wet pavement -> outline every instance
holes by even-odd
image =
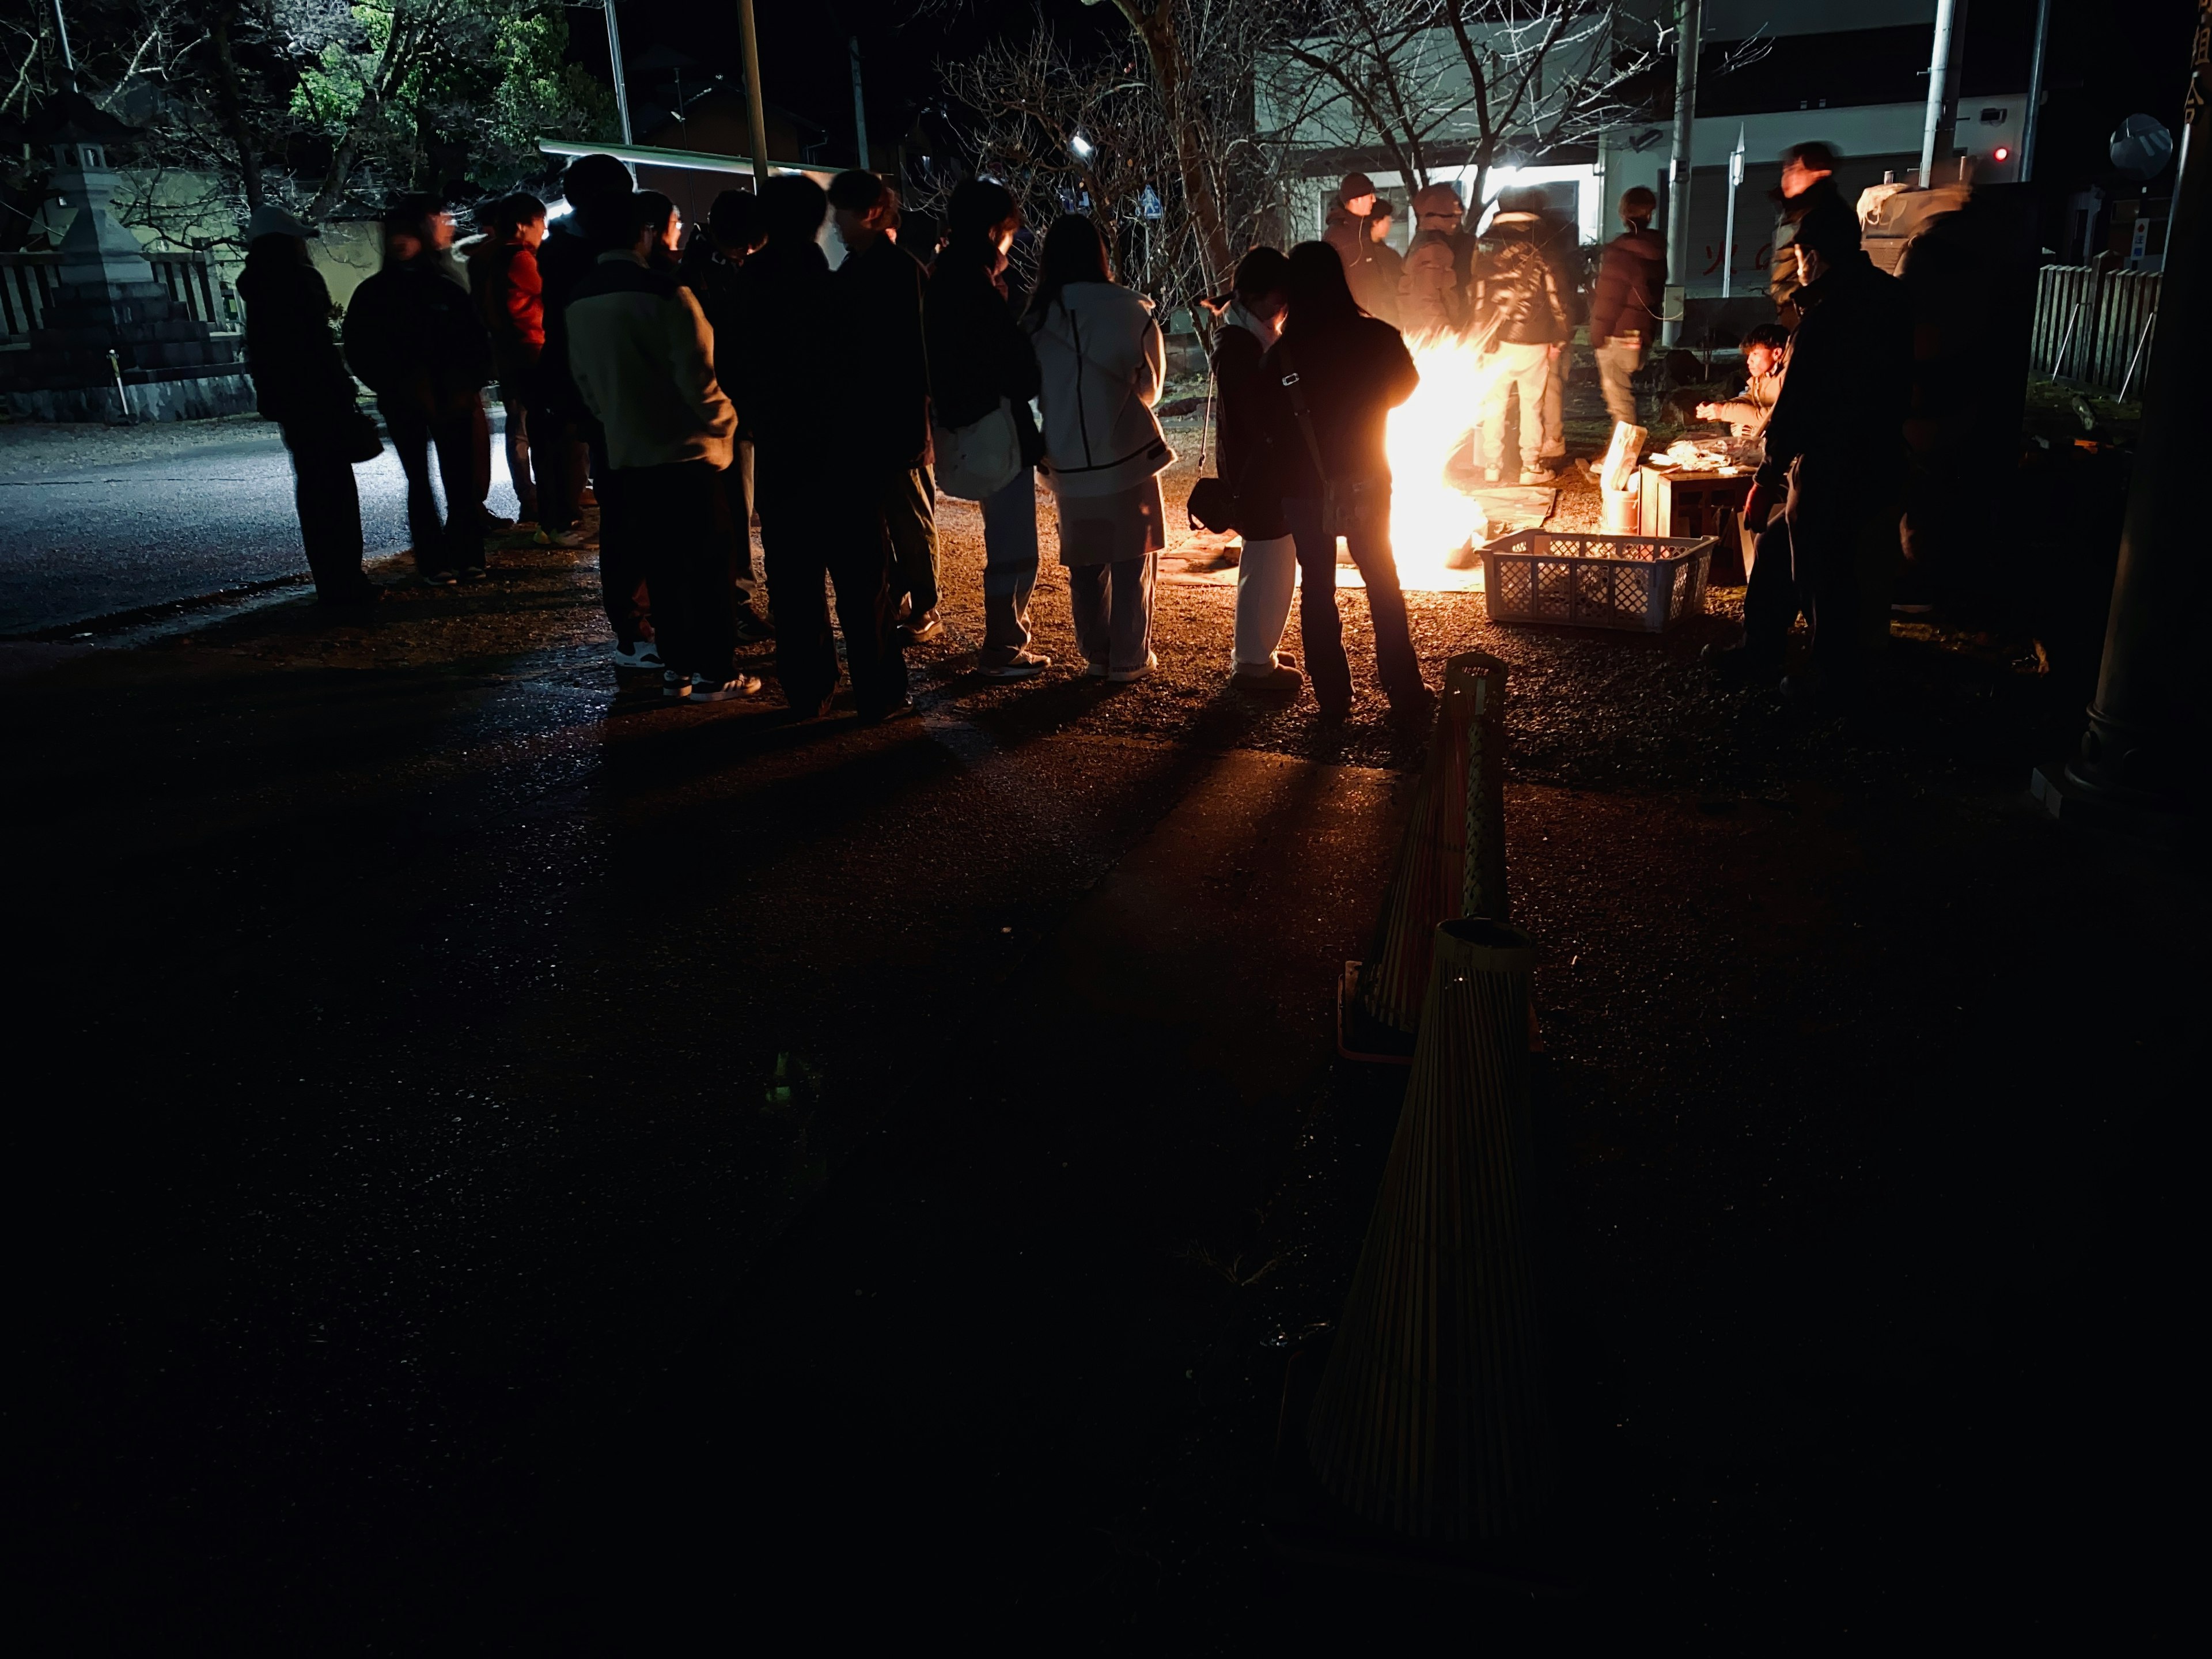
[[[1517,921],[1538,939],[1547,1328],[1569,1499],[1548,1547],[1567,1594],[1544,1601],[1283,1562],[1262,1533],[1296,1485],[1275,1458],[1285,1377],[1335,1316],[1366,1222],[1404,1075],[1337,1060],[1328,1022],[1334,967],[1364,946],[1419,737],[1393,729],[1370,689],[1342,729],[1225,693],[1228,595],[1164,588],[1156,679],[1112,690],[1064,672],[1006,688],[973,677],[980,552],[972,509],[947,506],[947,637],[914,653],[918,721],[786,725],[774,708],[672,711],[617,699],[587,558],[509,550],[485,590],[398,593],[358,624],[289,601],[144,647],[21,662],[4,690],[19,939],[37,954],[15,1010],[28,1075],[19,1164],[30,1396],[25,1551],[88,1650],[180,1641],[252,1650],[611,1651],[872,1635],[1050,1651],[1237,1653],[1426,1633],[1560,1643],[1656,1632],[1729,1644],[1803,1632],[2162,1631],[2179,1558],[2162,1505],[2182,1412],[2179,1126],[2203,981],[2201,864],[2061,836],[2021,800],[2026,772],[2071,729],[2083,665],[2032,673],[2004,640],[1927,631],[1896,641],[1881,691],[1850,716],[1808,720],[1764,694],[1721,691],[1694,659],[1725,616],[1662,640],[1490,628],[1468,595],[1414,598],[1424,662],[1476,646],[1513,664],[1508,833]],[[1064,584],[1047,573],[1041,646],[1066,663]]]

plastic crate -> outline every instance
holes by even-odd
[[[1680,538],[1528,530],[1502,537],[1482,548],[1486,615],[1491,621],[1608,628],[1657,633],[1702,612],[1710,562],[1716,544],[1712,537]]]

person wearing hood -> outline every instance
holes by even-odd
[[[1856,216],[1832,181],[1838,160],[1829,145],[1815,142],[1790,145],[1783,153],[1783,166],[1778,198],[1783,223],[1792,232],[1788,241],[1778,235],[1770,290],[1784,326],[1794,328],[1802,317],[1796,295],[1812,280],[1805,275],[1796,248],[1811,226],[1814,237],[1838,245],[1846,234],[1856,240],[1860,235]]]
[[[1484,398],[1480,429],[1486,479],[1498,482],[1503,461],[1504,422],[1508,400],[1518,389],[1520,483],[1527,486],[1548,483],[1554,475],[1543,465],[1543,406],[1553,361],[1563,354],[1571,333],[1567,302],[1561,294],[1553,267],[1534,240],[1540,222],[1526,192],[1508,191],[1491,225],[1494,246],[1481,265],[1476,296],[1478,313],[1491,330],[1495,370]]]
[[[432,197],[416,194],[397,203],[384,221],[385,264],[354,291],[342,333],[348,365],[372,389],[407,478],[407,514],[418,572],[426,585],[442,586],[486,574],[482,507],[477,487],[477,430],[483,420],[481,391],[492,379],[491,343],[469,295],[445,256],[453,240],[453,220]],[[443,520],[430,473],[434,458],[446,500]]]
[[[1238,502],[1243,546],[1238,566],[1231,683],[1239,690],[1295,694],[1304,683],[1298,668],[1279,651],[1297,583],[1296,544],[1281,514],[1280,496],[1262,485],[1267,476],[1267,398],[1261,369],[1265,353],[1275,343],[1288,302],[1288,258],[1274,247],[1261,246],[1249,251],[1236,267],[1231,301],[1220,316],[1211,362],[1217,393],[1218,471]]]
[[[1889,580],[1898,556],[1905,462],[1904,428],[1911,407],[1913,333],[1909,301],[1900,281],[1875,268],[1863,250],[1855,218],[1821,215],[1802,223],[1796,245],[1806,286],[1799,295],[1805,318],[1791,340],[1788,375],[1765,430],[1766,458],[1756,477],[1761,494],[1787,490],[1783,514],[1789,530],[1796,597],[1813,634],[1810,666],[1782,684],[1784,694],[1797,701],[1848,695],[1857,687],[1867,645],[1887,634]]]
[[[1057,219],[1045,237],[1038,281],[1024,319],[1039,360],[1046,475],[1058,505],[1060,562],[1068,568],[1071,610],[1087,675],[1121,684],[1145,678],[1158,665],[1150,646],[1154,562],[1166,542],[1164,503],[1158,475],[1175,459],[1152,411],[1164,380],[1164,344],[1149,301],[1114,283],[1105,240],[1091,218],[1071,215]]]
[[[949,240],[933,265],[925,297],[924,319],[935,422],[955,431],[989,417],[1006,404],[1014,422],[1020,465],[1011,481],[981,502],[986,557],[983,576],[985,630],[977,665],[985,678],[1010,681],[1032,678],[1050,665],[1050,657],[1031,650],[1030,606],[1039,569],[1035,468],[1043,457],[1043,443],[1030,410],[1042,381],[1033,344],[1016,319],[1006,278],[1009,252],[1022,228],[1022,215],[1011,192],[994,180],[969,179],[955,186],[947,207]]]
[[[1646,351],[1657,342],[1666,279],[1666,251],[1663,239],[1650,227],[1656,206],[1656,192],[1638,185],[1623,193],[1618,207],[1626,233],[1605,246],[1589,309],[1589,335],[1608,413],[1616,422],[1638,425],[1632,377],[1642,367]]]
[[[1398,325],[1405,334],[1414,338],[1460,330],[1466,323],[1455,239],[1463,216],[1463,206],[1452,186],[1436,183],[1416,191],[1412,198],[1416,230],[1400,277]]]
[[[605,467],[593,422],[581,405],[568,369],[564,310],[572,290],[592,270],[599,254],[623,246],[633,179],[625,164],[611,155],[593,153],[569,162],[562,184],[570,210],[553,224],[535,252],[540,277],[544,345],[540,357],[533,457],[537,475],[541,539],[548,544],[575,549],[586,544],[582,523],[587,477],[594,460]],[[611,566],[601,549],[602,594],[619,644],[649,644],[652,635],[647,597],[632,561],[618,552]],[[647,649],[633,666],[658,668],[658,659]]]
[[[306,241],[319,233],[281,208],[267,204],[253,210],[246,226],[247,255],[237,287],[245,306],[246,362],[260,415],[278,423],[293,465],[303,546],[320,605],[337,606],[374,602],[384,596],[362,569],[363,540],[349,446],[361,421],[355,385],[331,329],[331,303],[327,286],[309,258]]]
[[[879,528],[872,542],[823,514],[844,510],[846,434],[837,403],[840,377],[824,370],[823,347],[837,339],[836,294],[819,238],[830,208],[823,187],[802,173],[773,175],[759,191],[767,240],[738,270],[738,297],[749,320],[740,363],[747,422],[755,436],[757,502],[776,632],[776,659],[784,696],[795,718],[828,714],[840,672],[824,581],[832,585],[856,705],[864,721],[882,720],[911,707],[902,644],[890,595],[890,552]]]
[[[1389,538],[1390,474],[1384,440],[1389,411],[1410,398],[1420,378],[1397,330],[1359,310],[1339,261],[1322,243],[1304,243],[1291,251],[1285,275],[1289,305],[1280,336],[1262,358],[1260,380],[1273,476],[1296,547],[1301,573],[1300,617],[1306,664],[1323,720],[1343,720],[1352,706],[1352,687],[1335,596],[1336,543],[1341,535],[1364,582],[1379,677],[1395,716],[1413,725],[1424,721],[1433,708],[1413,645]]]
[[[884,541],[890,549],[893,605],[903,605],[902,636],[908,643],[921,643],[940,634],[933,484],[927,465],[930,441],[930,385],[923,325],[924,270],[896,239],[899,207],[896,192],[875,173],[854,169],[839,173],[828,186],[835,227],[848,252],[833,278],[836,345],[843,364],[839,413],[848,471],[840,499],[854,509],[845,519],[848,534]]]

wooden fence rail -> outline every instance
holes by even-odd
[[[2035,373],[2114,394],[2139,395],[2155,343],[2155,319],[2161,288],[2160,273],[2124,270],[2101,262],[2087,266],[2046,266],[2041,270],[2030,362]]]

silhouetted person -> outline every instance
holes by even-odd
[[[1559,289],[1554,266],[1535,240],[1541,224],[1528,192],[1505,192],[1490,228],[1493,246],[1480,264],[1475,296],[1480,325],[1492,329],[1489,356],[1495,368],[1482,404],[1480,431],[1486,478],[1498,482],[1503,463],[1504,417],[1509,398],[1517,390],[1520,405],[1518,425],[1519,482],[1525,486],[1549,483],[1553,476],[1543,462],[1544,407],[1553,362],[1563,354],[1572,332],[1567,304]]]
[[[842,370],[836,396],[847,471],[834,504],[842,508],[840,534],[886,539],[891,562],[893,602],[903,601],[902,634],[909,642],[921,642],[943,631],[936,612],[939,597],[933,485],[925,464],[929,447],[930,391],[922,314],[925,273],[918,262],[898,245],[895,234],[898,209],[896,195],[875,173],[851,169],[835,177],[828,189],[836,227],[848,252],[833,277],[833,349]]]
[[[738,273],[746,258],[763,243],[767,230],[757,195],[732,189],[717,196],[706,224],[695,228],[679,263],[678,279],[694,292],[713,331],[714,363],[718,381],[736,408],[739,422],[732,464],[720,477],[734,533],[730,550],[732,583],[740,600],[736,623],[741,642],[763,640],[773,635],[759,574],[755,568],[750,526],[753,511],[755,455],[742,379],[746,322]]]
[[[1030,410],[1042,381],[1030,340],[1017,322],[1006,276],[1009,251],[1022,227],[1020,210],[1004,185],[973,179],[957,185],[948,204],[949,240],[932,269],[924,301],[934,422],[954,431],[986,420],[1006,420],[1013,426],[1019,464],[1011,481],[981,502],[986,556],[983,580],[985,634],[977,664],[986,678],[1008,680],[1031,678],[1050,665],[1049,657],[1030,650],[1030,603],[1040,568],[1035,471],[1044,448]]]
[[[1784,149],[1779,191],[1782,222],[1792,228],[1792,238],[1784,243],[1778,237],[1769,291],[1784,325],[1795,328],[1803,314],[1796,295],[1810,282],[1796,254],[1810,228],[1814,237],[1838,246],[1847,237],[1856,244],[1861,234],[1855,212],[1835,185],[1832,176],[1838,163],[1833,151],[1826,143],[1804,142]]]
[[[1212,365],[1217,393],[1218,471],[1237,497],[1242,550],[1237,574],[1231,682],[1239,690],[1292,696],[1303,686],[1304,676],[1279,651],[1296,586],[1297,550],[1272,482],[1267,422],[1270,406],[1261,368],[1266,351],[1275,343],[1288,306],[1288,260],[1279,250],[1262,246],[1248,252],[1236,268],[1232,298],[1215,331]],[[1443,249],[1449,269],[1449,243]]]
[[[612,156],[594,153],[570,161],[562,183],[569,211],[553,222],[536,252],[541,283],[545,340],[540,367],[535,449],[541,534],[551,544],[572,548],[585,545],[582,517],[597,435],[595,426],[578,398],[568,370],[563,310],[572,289],[591,270],[599,253],[624,245],[632,179],[625,165]],[[604,547],[600,556],[603,594],[618,645],[631,646],[653,636],[646,598],[634,564],[618,553],[611,566]]]
[[[546,235],[546,208],[538,198],[525,193],[507,197],[493,206],[484,238],[470,255],[471,289],[489,336],[504,418],[504,447],[522,525],[536,529],[538,514],[529,420],[544,346],[544,303],[536,251]]]
[[[843,488],[844,446],[836,411],[837,388],[823,362],[834,338],[830,271],[817,240],[830,210],[822,187],[800,173],[771,177],[760,191],[768,240],[740,269],[738,289],[747,318],[743,382],[757,446],[757,487],[769,592],[776,619],[776,658],[784,695],[794,714],[805,718],[828,713],[837,681],[836,650],[824,596],[825,571],[834,586],[856,701],[864,718],[878,719],[909,705],[901,643],[892,624],[887,549],[830,532],[825,516],[830,495]]]
[[[1655,192],[1639,185],[1623,193],[1618,204],[1626,233],[1607,244],[1602,254],[1590,306],[1589,334],[1607,411],[1615,422],[1639,425],[1632,377],[1643,366],[1647,352],[1657,343],[1666,278],[1665,242],[1650,225],[1657,204]]]
[[[632,236],[628,246],[604,252],[571,293],[567,308],[568,363],[580,397],[603,431],[610,465],[602,488],[640,551],[652,592],[665,695],[697,702],[717,702],[756,694],[760,681],[736,672],[726,502],[718,477],[731,463],[737,416],[713,373],[711,333],[694,296],[675,279],[675,248],[682,222],[668,197],[646,191],[631,198]]]
[[[321,605],[355,605],[382,599],[382,592],[362,569],[363,544],[352,456],[363,416],[356,406],[355,381],[347,369],[331,329],[332,304],[325,283],[310,261],[306,240],[318,233],[279,207],[267,204],[253,211],[247,226],[248,252],[237,287],[245,305],[247,364],[261,415],[279,423],[292,461],[303,546]]]
[[[1267,399],[1268,438],[1285,516],[1296,542],[1302,579],[1300,616],[1307,669],[1323,719],[1341,720],[1349,714],[1353,695],[1335,597],[1335,543],[1342,535],[1363,577],[1374,631],[1378,675],[1395,714],[1411,721],[1425,718],[1432,706],[1413,646],[1389,538],[1390,475],[1384,442],[1388,411],[1410,397],[1419,378],[1397,330],[1359,311],[1333,250],[1308,242],[1291,250],[1286,277],[1290,305],[1280,337],[1263,357],[1260,380]]]
[[[486,574],[481,504],[477,489],[476,447],[483,415],[481,392],[493,374],[489,340],[470,296],[445,257],[453,240],[453,222],[432,197],[413,195],[398,204],[384,222],[385,264],[355,290],[342,331],[347,362],[373,391],[408,480],[408,516],[418,573],[429,586],[444,586]],[[433,455],[446,506],[442,520],[431,477]]]

